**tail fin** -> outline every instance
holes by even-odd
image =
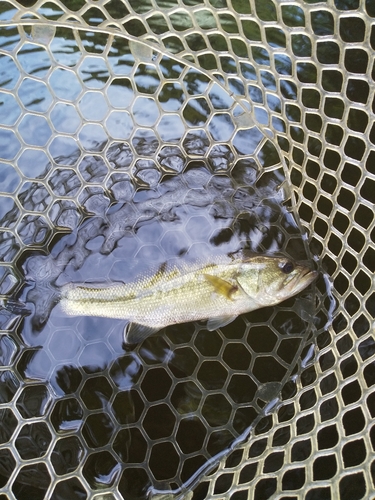
[[[27,316],[31,314],[31,310],[27,307],[25,303],[19,300],[12,298],[5,298],[1,300],[0,307],[11,313],[11,314],[23,316]]]
[[[60,291],[54,286],[50,282],[36,282],[33,288],[29,290],[26,297],[27,303],[32,303],[34,307],[34,312],[31,321],[34,331],[41,331],[49,318],[52,310],[59,301],[60,301],[61,295]]]
[[[49,282],[45,281],[38,281],[26,280],[24,285],[18,295],[14,297],[0,299],[0,309],[14,316],[27,316],[32,315],[30,319],[34,331],[41,331],[46,323],[50,315],[52,310],[59,301],[61,297],[59,290]]]

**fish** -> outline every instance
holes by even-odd
[[[68,315],[94,316],[128,320],[125,330],[125,343],[136,344],[169,325],[198,321],[207,321],[207,330],[212,331],[227,325],[240,315],[263,307],[275,305],[297,294],[313,282],[317,275],[316,271],[301,263],[296,263],[284,257],[256,255],[251,257],[237,256],[226,262],[218,262],[197,266],[174,267],[168,271],[163,264],[155,274],[143,276],[127,284],[121,283],[103,284],[97,283],[67,284],[62,287],[60,304],[64,312]]]

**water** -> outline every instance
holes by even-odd
[[[13,400],[24,418],[43,417],[42,421],[24,424],[14,444],[21,456],[41,457],[41,462],[23,468],[12,489],[20,493],[26,484],[42,495],[50,478],[43,462],[50,461],[56,475],[81,471],[93,491],[117,488],[125,498],[146,498],[149,492],[184,491],[196,478],[245,437],[252,427],[294,388],[291,376],[312,333],[316,302],[313,288],[281,305],[246,314],[222,329],[208,333],[204,323],[171,326],[137,346],[125,346],[123,336],[124,322],[109,319],[65,316],[58,305],[59,288],[66,283],[128,281],[167,262],[207,260],[245,248],[257,253],[282,253],[298,260],[311,260],[292,211],[283,166],[278,152],[262,128],[270,121],[259,113],[257,119],[217,82],[186,63],[115,36],[105,59],[99,49],[102,39],[94,34],[91,43],[99,53],[85,53],[86,39],[66,28],[42,48],[34,42],[32,36],[19,27],[19,33],[8,32],[22,47],[21,67],[10,64],[4,91],[0,94],[12,108],[10,116],[23,140],[22,145],[11,128],[0,128],[4,182],[1,217],[0,253],[3,263],[1,294],[15,297],[25,306],[1,311],[3,365],[10,366],[4,379],[6,403]],[[30,114],[17,117],[16,99],[25,100],[27,84],[34,98],[24,103]],[[14,431],[11,413],[1,417],[9,422],[7,441]],[[20,85],[19,74],[28,76]]]

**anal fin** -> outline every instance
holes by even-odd
[[[126,344],[136,344],[140,343],[150,336],[154,334],[160,330],[160,328],[147,326],[145,325],[130,322],[124,329],[124,339]]]
[[[236,316],[221,316],[208,319],[207,324],[207,330],[209,331],[213,331],[224,326],[225,326],[233,321],[237,318],[237,314]]]

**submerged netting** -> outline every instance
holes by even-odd
[[[374,231],[375,167],[373,116],[375,7],[371,1],[339,0],[325,2],[256,0],[168,1],[5,1],[0,4],[0,292],[4,302],[0,317],[0,477],[1,499],[62,499],[227,498],[232,500],[277,498],[350,499],[370,498],[374,489],[374,311],[373,275],[375,268]],[[172,326],[134,347],[123,344],[124,322],[98,318],[64,316],[58,305],[59,288],[67,282],[132,280],[148,270],[183,260],[184,264],[234,252],[243,247],[257,253],[282,254],[298,260],[315,261],[321,275],[313,287],[278,306],[249,313],[211,333],[203,322]]]

